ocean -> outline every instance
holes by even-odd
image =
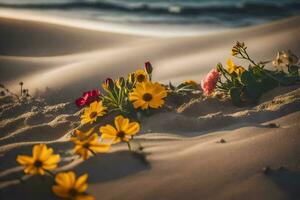
[[[184,24],[195,25],[212,25],[230,28],[235,27],[241,27],[260,24],[292,16],[300,15],[300,0],[159,0],[70,0],[0,0],[0,8],[5,8],[27,10],[36,10],[51,14],[68,16],[74,18],[85,19],[106,22],[129,24],[141,23],[146,24],[171,24],[180,25]]]

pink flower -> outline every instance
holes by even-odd
[[[76,100],[75,102],[78,107],[79,107],[83,106],[88,105],[93,102],[97,100],[99,100],[100,92],[98,89],[96,89],[91,91],[85,92],[84,92],[82,97],[77,99]]]
[[[203,90],[205,95],[209,95],[213,92],[216,87],[217,81],[219,80],[220,76],[219,72],[215,69],[212,69],[201,82],[201,86]]]

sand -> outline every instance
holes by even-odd
[[[26,103],[20,104],[7,95],[0,98],[0,199],[6,200],[21,199],[57,199],[51,192],[51,179],[26,176],[25,185],[19,182],[18,177],[24,173],[15,161],[16,155],[29,153],[33,144],[46,143],[62,155],[63,159],[58,171],[71,169],[79,173],[89,173],[89,192],[99,199],[107,200],[120,199],[171,200],[182,199],[214,199],[218,200],[251,199],[271,200],[300,198],[300,134],[300,86],[280,87],[266,93],[257,105],[240,108],[234,107],[228,102],[221,102],[215,99],[195,99],[170,111],[156,114],[142,121],[142,131],[136,139],[144,148],[146,161],[129,153],[125,144],[115,145],[109,154],[99,154],[84,162],[79,161],[69,153],[73,146],[68,140],[69,134],[79,127],[80,110],[72,103],[83,91],[98,87],[103,79],[107,77],[116,78],[142,66],[145,60],[150,60],[155,68],[154,79],[166,83],[170,80],[175,83],[188,79],[199,81],[219,61],[224,63],[229,56],[230,47],[237,40],[244,41],[248,44],[250,53],[256,59],[271,60],[278,50],[290,49],[300,56],[299,40],[300,30],[299,17],[292,18],[265,25],[241,29],[203,36],[165,37],[147,36],[110,32],[106,30],[94,30],[76,25],[50,22],[37,19],[30,19],[0,15],[0,82],[14,92],[18,92],[18,84],[21,80],[32,94],[38,90],[41,95],[47,86],[48,93],[41,99],[34,99]]]

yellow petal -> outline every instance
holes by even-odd
[[[108,152],[108,151],[110,147],[110,145],[108,144],[100,143],[98,144],[92,145],[90,148],[93,152],[98,153],[104,153]]]
[[[56,185],[55,184],[52,188],[52,190],[56,195],[60,197],[67,198],[69,197],[69,190],[67,188]]]
[[[92,154],[89,149],[86,148],[81,145],[76,145],[74,149],[75,153],[76,154],[81,156],[81,158],[85,160],[89,158]]]
[[[79,177],[78,178],[75,183],[74,187],[78,192],[82,192],[81,193],[86,191],[88,186],[87,187],[86,181],[88,177],[88,176],[89,175],[85,174]]]
[[[138,100],[134,102],[133,104],[134,108],[137,108],[135,109],[142,107],[146,107],[144,106],[148,104],[146,102],[141,100]]]
[[[48,170],[52,170],[57,168],[57,164],[53,164],[51,165],[43,165],[43,169]]]
[[[38,168],[38,173],[42,175],[45,175],[45,172],[43,168]]]
[[[29,165],[34,163],[34,159],[31,157],[24,155],[18,155],[16,160],[17,160],[18,163],[22,165]]]
[[[100,127],[100,132],[103,134],[114,136],[118,135],[117,134],[117,131],[114,127],[110,125],[108,125]]]
[[[228,67],[232,67],[235,66],[234,62],[230,59],[227,60],[227,65]]]
[[[73,187],[75,182],[75,173],[71,171],[70,172],[66,172],[58,173],[55,178],[55,180],[57,184],[69,189]]]
[[[51,155],[45,162],[44,160],[44,164],[49,165],[55,164],[59,162],[60,160],[60,155],[56,154],[55,155]]]
[[[24,172],[27,174],[37,174],[38,173],[37,168],[32,165],[29,166],[28,165],[25,169],[24,167]]]
[[[40,155],[42,151],[45,146],[44,144],[37,144],[39,145],[34,145],[32,152],[33,156],[33,157],[35,160],[39,159]]]
[[[81,195],[77,195],[74,199],[75,200],[95,200],[95,198],[93,196],[85,194]]]
[[[123,116],[120,115],[116,117],[114,122],[117,130],[119,133],[119,131],[123,131],[126,130],[127,127],[129,123],[129,119],[123,117]]]
[[[102,140],[110,140],[111,141],[115,139],[116,137],[116,135],[104,134],[102,134],[101,137]]]
[[[140,127],[139,123],[135,122],[131,122],[133,123],[130,123],[126,130],[126,134],[131,135],[135,135],[138,131],[139,133]]]
[[[44,161],[48,159],[51,155],[53,153],[53,149],[51,148],[47,148],[46,144],[45,147],[44,145],[40,153],[39,160],[43,162]]]

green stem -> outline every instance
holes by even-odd
[[[130,152],[131,150],[132,152],[130,141],[127,142],[127,144]]]
[[[25,181],[21,178],[23,177],[18,177],[18,181],[19,179],[20,183],[25,184]]]
[[[47,174],[54,178],[55,176],[55,174],[49,170],[44,170],[48,173]]]

